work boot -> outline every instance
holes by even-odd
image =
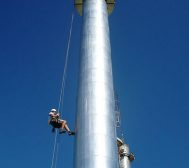
[[[69,131],[68,134],[69,136],[74,135],[75,135],[75,132]]]
[[[65,133],[67,131],[60,129],[59,134]]]

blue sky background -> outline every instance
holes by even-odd
[[[136,158],[132,165],[133,168],[188,168],[189,134],[189,41],[189,0],[126,0],[116,2],[116,7],[109,19],[111,32],[114,84],[120,100],[122,127],[126,142],[130,144],[131,151],[135,152]],[[20,168],[48,168],[51,164],[54,137],[49,126],[47,125],[48,113],[52,107],[57,107],[60,92],[60,88],[71,16],[73,8],[73,1],[63,0],[20,0],[16,1],[10,0],[0,0],[0,90],[1,117],[0,128],[0,167],[5,168],[15,167]],[[73,32],[66,85],[63,114],[72,129],[74,128],[76,106],[76,96],[81,24],[82,18],[75,13],[75,18],[73,28]],[[60,137],[60,149],[57,167],[73,168],[74,137],[65,136]]]

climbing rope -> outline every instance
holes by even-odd
[[[74,12],[73,10],[72,14],[70,27],[68,40],[66,54],[64,68],[62,78],[61,88],[60,93],[58,107],[58,112],[60,113],[60,117],[62,117],[61,107],[63,107],[63,100],[65,87],[65,83],[66,77],[67,69],[69,54],[71,39],[72,34],[72,30],[74,18]],[[57,143],[58,137],[58,132],[56,129],[54,141],[53,153],[52,157],[51,168],[56,168],[58,156],[58,153],[59,143]]]
[[[61,89],[59,98],[58,111],[59,112],[60,112],[60,116],[62,116],[62,112],[59,110],[61,110],[61,103],[63,107],[63,102],[62,102],[64,95],[65,82],[66,78],[67,69],[68,61],[70,46],[71,38],[72,34],[72,30],[74,17],[74,12],[72,12],[71,22],[70,27],[69,36],[67,46],[66,55],[64,69],[62,79]]]
[[[52,157],[51,168],[55,167],[54,166],[54,162],[56,161],[55,156],[55,155],[57,152],[56,153],[57,149],[57,139],[58,135],[57,130],[56,130],[54,142],[53,153]]]

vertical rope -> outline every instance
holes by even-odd
[[[63,106],[63,101],[62,101],[64,96],[64,92],[65,84],[67,69],[69,54],[70,46],[72,31],[74,16],[74,12],[72,12],[71,22],[68,41],[66,53],[66,55],[64,69],[62,79],[61,90],[59,98],[58,111],[59,113],[60,111],[60,116],[62,116],[62,112],[59,110],[61,110],[61,106]]]
[[[70,46],[72,31],[74,16],[74,11],[72,12],[71,23],[70,28],[68,41],[67,46],[65,62],[63,73],[62,80],[61,89],[59,99],[58,108],[58,112],[60,112],[60,117],[62,117],[61,107],[63,107],[63,100],[62,102],[64,95],[65,84],[67,69],[69,54]],[[54,142],[53,153],[52,157],[51,168],[56,168],[57,164],[58,154],[59,144],[57,144],[58,132],[57,130],[56,130]]]
[[[55,168],[57,167],[58,155],[60,142],[59,138],[58,136],[57,148],[56,149],[56,153],[54,165]]]
[[[57,145],[57,139],[58,133],[57,132],[59,131],[56,130],[54,142],[53,152],[51,164],[51,168],[53,168],[54,164],[56,151]]]

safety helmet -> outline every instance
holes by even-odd
[[[51,112],[56,112],[56,109],[51,109]]]

